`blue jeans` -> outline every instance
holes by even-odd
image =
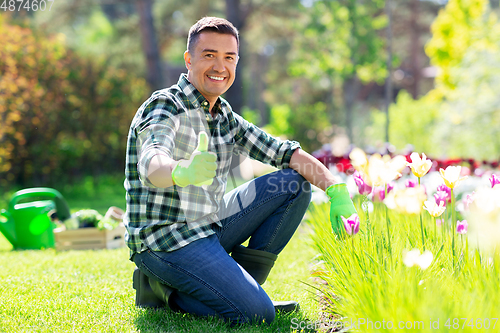
[[[214,224],[216,234],[196,241],[172,252],[156,252],[150,250],[134,255],[133,259],[139,269],[149,276],[157,279],[177,290],[171,296],[171,300],[186,312],[202,316],[219,316],[232,323],[260,322],[264,321],[268,323],[274,321],[275,311],[272,302],[260,285],[227,254],[236,246],[250,238],[248,248],[279,254],[293,235],[301,221],[311,199],[310,183],[292,169],[284,169],[252,180],[225,194],[219,213],[222,228]]]

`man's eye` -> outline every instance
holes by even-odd
[[[235,60],[234,59],[234,58],[230,56],[229,56],[225,58],[228,60],[231,61]]]
[[[213,58],[215,56],[212,54],[206,54],[205,57],[209,58]]]

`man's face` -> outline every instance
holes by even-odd
[[[188,79],[207,100],[213,105],[219,96],[228,90],[234,81],[235,77],[235,72],[238,60],[238,50],[237,41],[235,37],[229,34],[224,34],[213,32],[202,32],[199,37],[194,47],[192,54],[187,50],[184,55],[185,63],[188,70]]]

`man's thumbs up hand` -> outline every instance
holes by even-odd
[[[172,178],[176,185],[183,187],[190,185],[200,186],[205,185],[211,185],[216,173],[217,165],[216,161],[217,157],[214,153],[208,152],[208,137],[205,131],[201,131],[198,136],[198,143],[197,147],[191,156],[189,160],[180,160],[174,167],[172,173]]]
[[[195,148],[195,153],[196,151],[203,152],[207,152],[208,148],[208,137],[206,133],[207,132],[201,131],[198,136],[198,144],[196,150]]]

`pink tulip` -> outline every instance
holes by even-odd
[[[467,195],[464,201],[465,210],[466,209],[468,209],[470,204],[474,201],[475,197],[475,192],[471,192],[473,193]]]
[[[444,184],[441,185],[437,187],[437,191],[443,191],[447,193],[447,194],[446,198],[447,202],[451,202],[451,188],[448,187]]]
[[[494,174],[493,173],[490,179],[489,179],[491,183],[491,184],[492,189],[495,185],[500,184],[500,178],[499,178]]]
[[[436,224],[437,226],[441,226],[442,225],[444,220],[442,219],[436,219]]]
[[[405,182],[405,187],[410,188],[416,187],[418,184],[419,183],[415,180],[407,179]]]
[[[373,190],[373,199],[377,201],[383,201],[385,198],[385,187],[375,187]],[[387,186],[387,194],[391,192],[391,191],[394,187],[394,184],[392,183],[388,183]]]
[[[466,220],[462,220],[464,221],[457,221],[457,233],[462,234],[466,234],[468,229],[468,224]]]
[[[371,193],[372,191],[372,187],[367,184],[363,178],[360,172],[356,171],[355,171],[353,175],[355,182],[361,195],[367,195]]]
[[[441,201],[445,207],[448,200],[448,193],[444,191],[438,191],[434,194],[435,202],[436,200],[436,204],[440,205]]]
[[[357,214],[353,214],[348,218],[341,216],[344,226],[346,230],[347,234],[352,235],[358,234],[359,230],[360,222],[359,217]]]

